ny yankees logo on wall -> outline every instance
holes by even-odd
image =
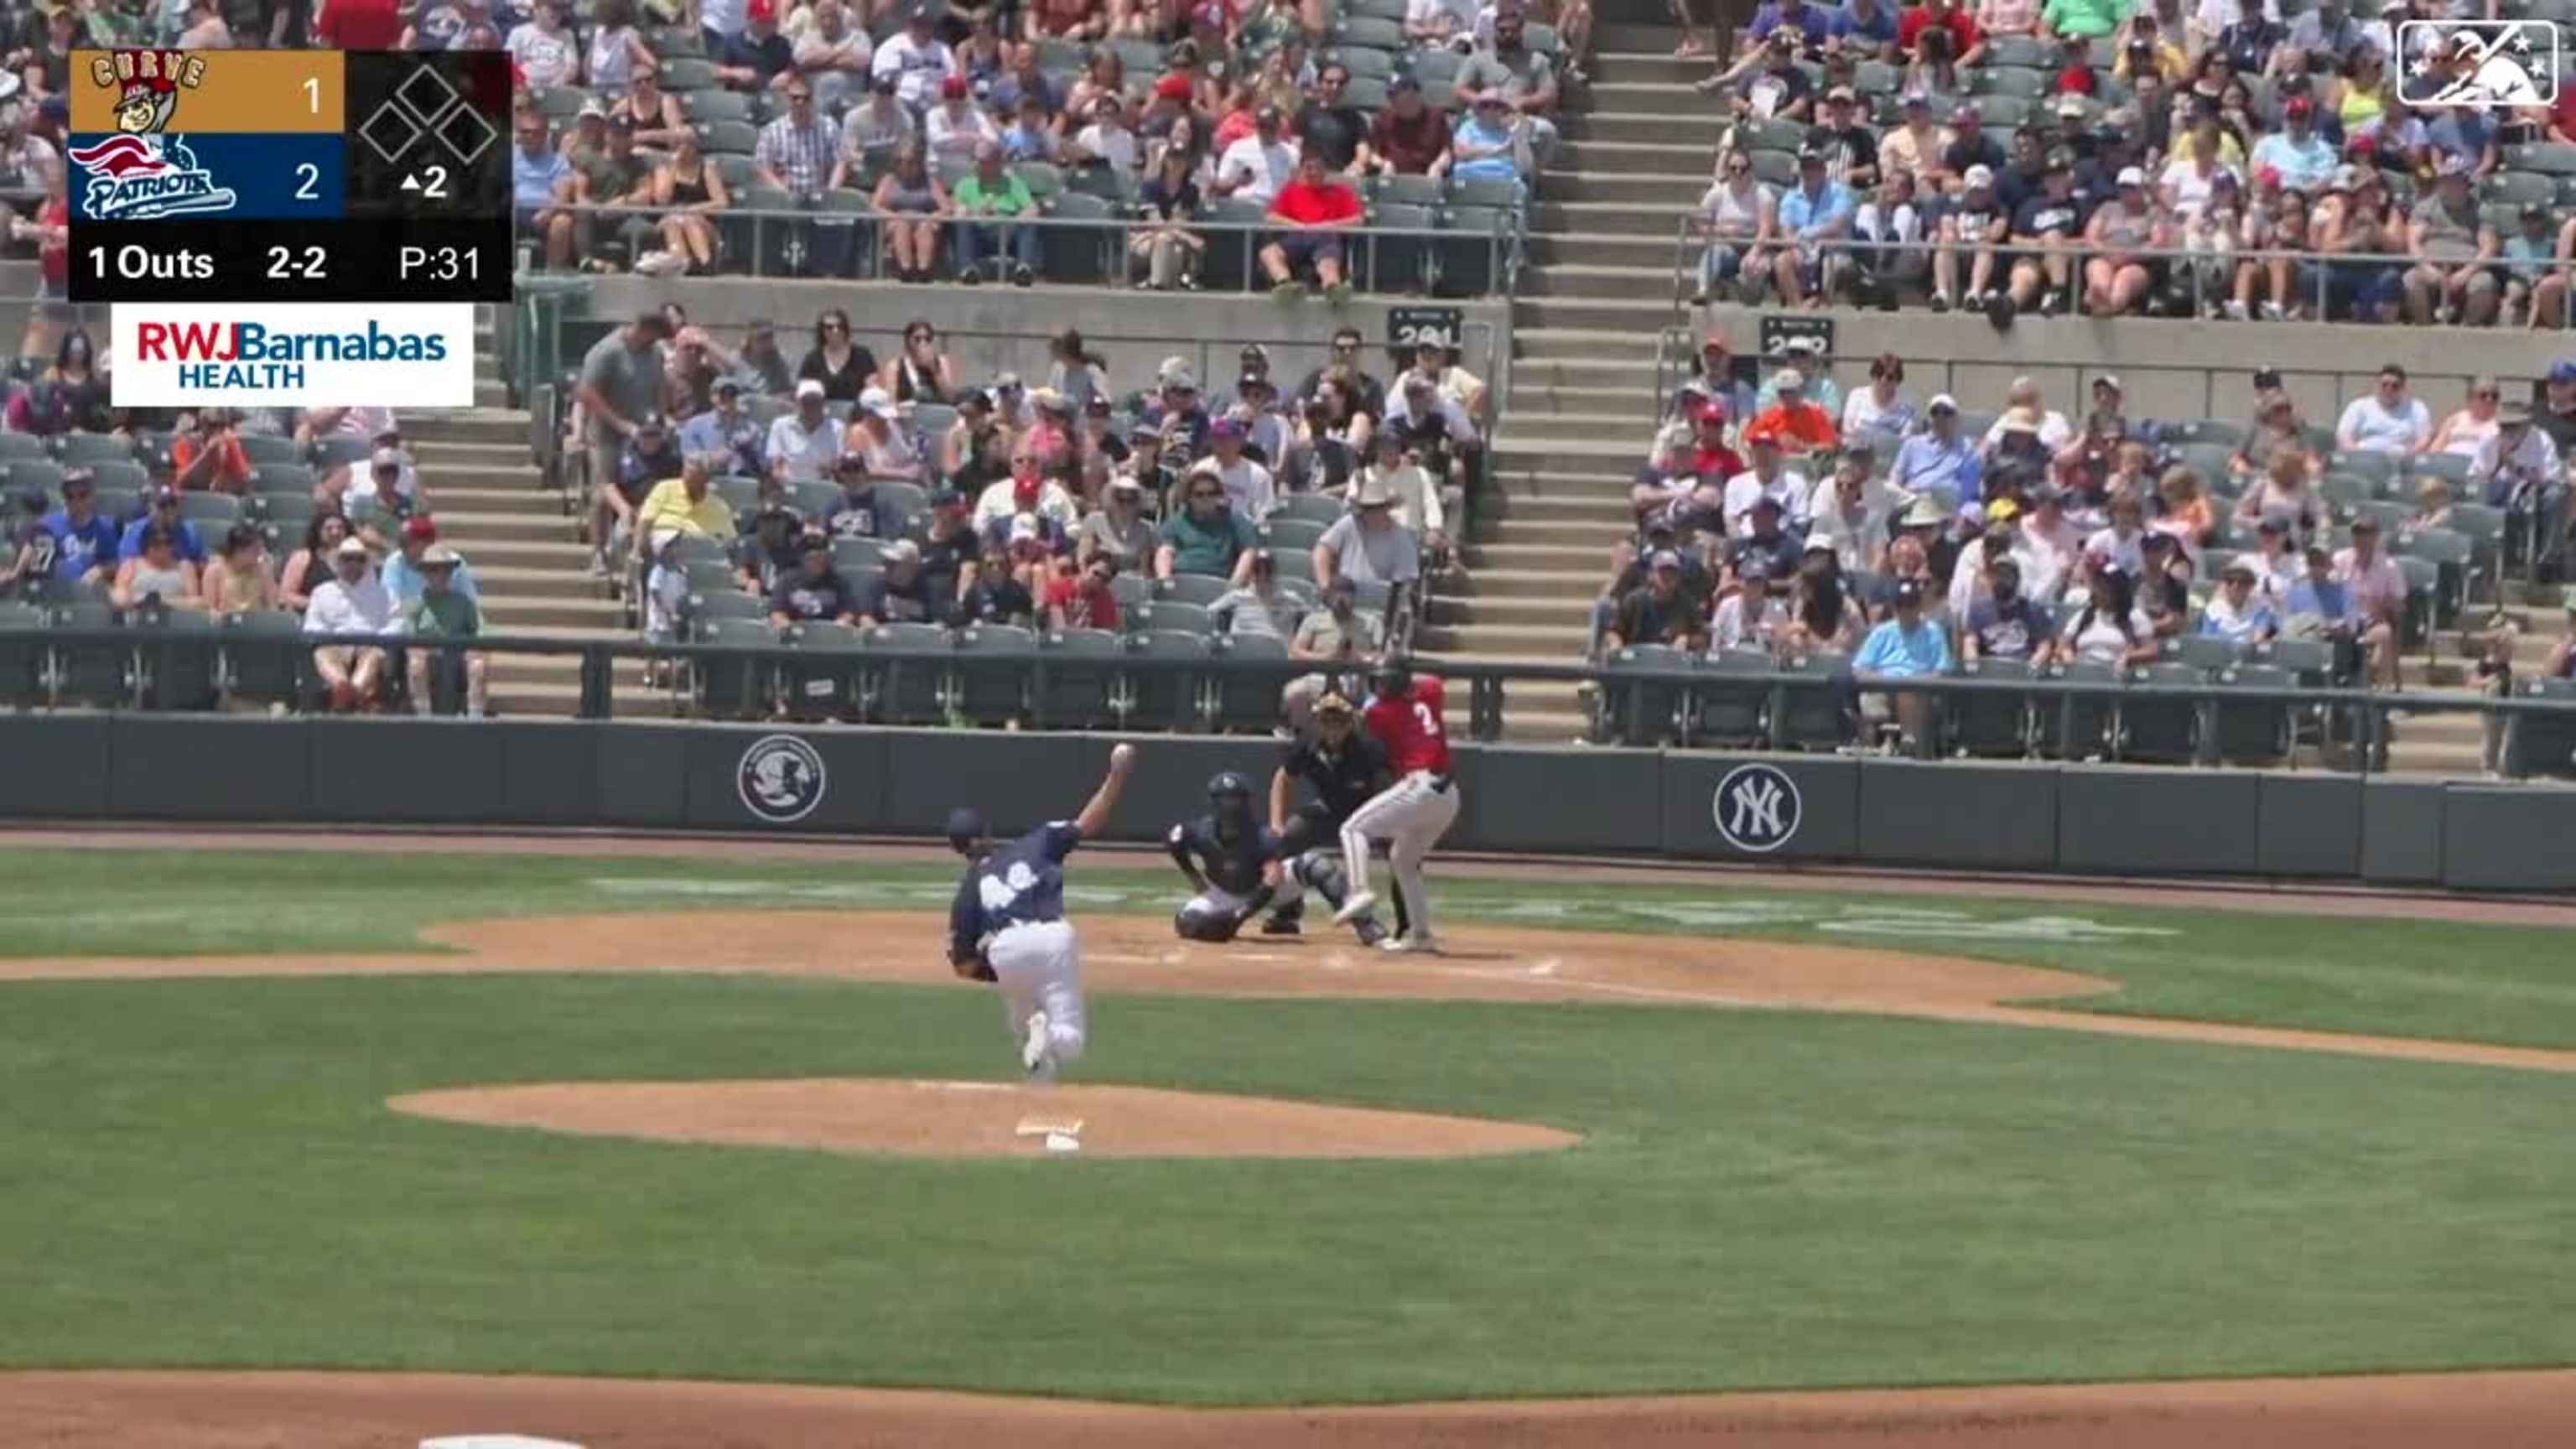
[[[737,793],[746,811],[764,822],[785,825],[803,819],[820,805],[828,784],[823,758],[810,744],[792,735],[769,735],[752,742],[737,764]]]
[[[1750,853],[1766,853],[1779,849],[1793,839],[1801,822],[1803,803],[1795,780],[1779,768],[1766,764],[1745,764],[1730,770],[1718,783],[1712,801],[1713,821],[1720,838],[1738,850]]]

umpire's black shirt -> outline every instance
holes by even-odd
[[[1281,765],[1293,778],[1303,780],[1334,823],[1342,822],[1391,782],[1392,770],[1383,746],[1355,728],[1339,750],[1328,750],[1319,739],[1300,740],[1284,749]]]

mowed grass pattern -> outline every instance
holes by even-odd
[[[1571,1152],[1445,1163],[931,1161],[651,1144],[431,1123],[386,1112],[391,1095],[482,1082],[870,1075],[1001,1078],[1008,1055],[989,1000],[965,991],[727,977],[528,977],[25,983],[0,986],[1,1159],[0,1364],[434,1368],[924,1385],[1216,1404],[2452,1367],[2575,1362],[2572,1078],[1842,1016],[1588,1006],[1121,998],[1098,1003],[1088,1079],[1524,1118],[1588,1134]]]
[[[1783,890],[1676,874],[1668,885],[1439,879],[1447,919],[1488,921],[1538,898],[1570,903],[1557,924],[1572,928],[1789,940],[1806,944],[1912,950],[2055,967],[2119,980],[2119,993],[2055,1003],[2066,1009],[2576,1050],[2576,959],[2564,930],[2399,919],[2235,913],[2198,906],[2122,907],[2012,897],[2007,886],[1947,897]],[[758,909],[767,899],[795,909],[830,909],[828,892],[857,884],[937,890],[955,880],[949,867],[915,864],[319,852],[0,849],[0,871],[40,888],[0,944],[5,956],[351,953],[426,949],[416,933],[439,921],[617,911]],[[1825,910],[1949,911],[1967,923],[2070,914],[2103,926],[2173,933],[2086,940],[1962,938],[1953,925],[1904,930],[1901,915],[1867,934],[1826,934],[1805,923],[1757,922],[1722,928],[1651,913],[1672,908],[1786,901]],[[1077,906],[1077,915],[1113,910],[1167,914],[1181,887],[1172,870],[1141,868],[1135,855],[1078,858],[1074,883],[1134,893],[1118,906]],[[754,893],[721,897],[651,887],[673,882]],[[921,945],[926,971],[936,971],[935,948]]]

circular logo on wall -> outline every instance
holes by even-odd
[[[1802,821],[1802,800],[1794,779],[1778,767],[1758,763],[1741,765],[1727,772],[1719,781],[1712,800],[1713,821],[1720,838],[1736,849],[1751,853],[1767,853],[1778,849],[1792,840]]]
[[[821,755],[804,740],[787,734],[761,737],[745,749],[737,768],[737,791],[745,810],[764,822],[784,825],[803,819],[819,806],[827,789],[827,774]]]

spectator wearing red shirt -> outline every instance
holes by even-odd
[[[395,50],[406,25],[402,0],[327,0],[313,29],[325,48],[353,51]]]
[[[1357,193],[1347,182],[1329,171],[1327,161],[1317,148],[1309,148],[1301,155],[1295,179],[1280,188],[1271,205],[1270,217],[1293,228],[1264,246],[1259,257],[1274,286],[1285,296],[1293,296],[1298,287],[1297,272],[1311,266],[1318,284],[1337,301],[1348,293],[1341,232],[1359,223],[1364,215]]]
[[[1898,35],[1900,49],[1908,55],[1914,55],[1923,32],[1937,26],[1951,32],[1953,62],[1964,71],[1973,61],[1983,36],[1973,19],[1950,0],[1927,0],[1924,4],[1907,11],[1900,21]]]
[[[1435,175],[1444,174],[1450,163],[1451,130],[1444,113],[1423,104],[1419,82],[1409,76],[1398,76],[1388,84],[1388,104],[1380,110],[1369,130],[1367,149],[1382,174]]]
[[[1058,576],[1047,583],[1044,600],[1046,627],[1054,631],[1073,629],[1097,629],[1115,632],[1121,628],[1122,614],[1111,584],[1120,571],[1117,559],[1107,552],[1095,553],[1077,574]]]

